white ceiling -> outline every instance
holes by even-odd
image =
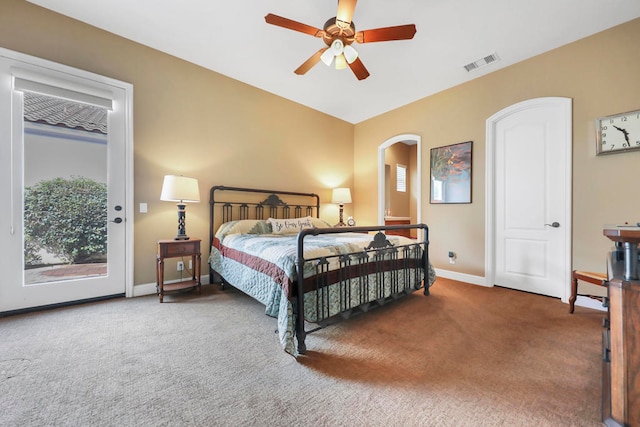
[[[28,0],[36,4],[204,67],[354,124],[472,79],[619,24],[640,17],[640,0],[360,0],[352,18],[357,30],[415,23],[418,30],[413,40],[361,44],[353,44],[371,75],[367,80],[358,81],[350,70],[336,70],[319,63],[304,76],[293,74],[295,69],[324,45],[321,39],[264,23],[264,15],[272,13],[319,28],[336,13],[337,0],[111,0],[105,1],[69,0]],[[470,73],[463,66],[495,52],[501,57],[500,61]],[[593,65],[597,67],[598,52],[594,52]]]

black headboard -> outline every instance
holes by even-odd
[[[234,220],[279,218],[284,219],[311,216],[319,217],[320,199],[318,194],[286,191],[220,186],[213,186],[210,190],[210,228],[209,233],[211,246],[215,232],[220,225],[226,222]]]

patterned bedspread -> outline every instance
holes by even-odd
[[[266,308],[266,314],[277,318],[280,340],[286,352],[296,355],[294,340],[294,322],[292,302],[297,278],[296,267],[296,246],[297,234],[260,234],[269,231],[268,228],[251,227],[250,233],[235,233],[238,229],[237,225],[226,223],[216,233],[209,261],[212,269],[223,277],[226,281],[264,304]],[[357,233],[340,233],[305,237],[304,244],[305,260],[336,255],[363,252],[372,239],[373,235]],[[305,294],[305,320],[315,321],[315,296]],[[394,246],[415,245],[416,241],[400,236],[390,236],[386,237]],[[312,263],[306,263],[304,275],[308,277],[314,274]],[[429,279],[425,286],[430,286],[435,279],[435,274],[429,264]],[[337,265],[337,259],[331,262]]]

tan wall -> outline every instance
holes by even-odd
[[[134,87],[134,199],[136,210],[140,202],[148,202],[148,213],[134,215],[134,284],[155,283],[155,241],[175,236],[177,225],[176,206],[159,200],[163,177],[167,174],[182,174],[199,179],[202,203],[187,206],[187,234],[208,241],[208,188],[213,185],[248,186],[318,193],[325,202],[330,201],[332,187],[353,187],[353,125],[186,62],[20,0],[0,0],[0,46],[6,48],[132,83]],[[322,206],[321,217],[334,224],[338,219],[338,207],[328,203]],[[351,205],[346,205],[344,215],[351,215]],[[175,268],[168,265],[166,270],[175,273]]]
[[[573,101],[573,268],[605,271],[604,258],[612,243],[602,236],[602,225],[627,221],[633,223],[640,221],[640,203],[636,171],[640,162],[640,151],[596,157],[594,118],[640,108],[640,55],[637,50],[640,37],[640,18],[630,22],[418,101],[388,113],[356,125],[354,145],[356,162],[354,170],[355,192],[359,197],[354,213],[362,222],[374,221],[376,217],[376,163],[377,147],[386,140],[398,134],[415,133],[422,136],[422,165],[429,165],[429,148],[473,140],[473,164],[472,205],[429,205],[429,166],[422,169],[422,221],[430,225],[431,258],[436,267],[484,277],[485,235],[485,120],[507,106],[532,98],[551,96],[570,97]],[[448,265],[447,250],[455,250],[458,256],[456,266]]]

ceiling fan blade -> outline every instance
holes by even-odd
[[[298,22],[293,20],[275,15],[270,13],[265,16],[265,21],[270,24],[278,26],[307,34],[317,37],[321,37],[324,35],[324,31],[320,29]]]
[[[353,72],[359,80],[363,80],[367,78],[370,74],[361,61],[360,58],[356,58],[353,62],[348,64],[348,65]]]
[[[319,50],[308,59],[293,72],[299,75],[303,75],[319,62],[322,54],[328,49],[328,46]]]
[[[336,15],[336,19],[345,23],[350,24],[353,16],[356,5],[357,0],[338,0],[338,6]]]
[[[358,43],[364,43],[412,39],[416,32],[416,28],[415,24],[409,24],[407,25],[395,26],[361,31],[356,34],[355,38]]]

